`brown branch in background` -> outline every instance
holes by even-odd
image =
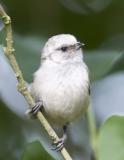
[[[9,16],[6,13],[1,5],[0,6],[0,16],[2,19],[5,26],[6,32],[6,48],[4,49],[5,55],[8,59],[12,67],[18,81],[18,89],[25,98],[27,102],[29,105],[29,107],[33,107],[35,104],[35,103],[32,97],[28,91],[21,71],[14,55],[15,51],[14,47],[13,46],[13,37],[12,33],[11,20]],[[47,132],[49,136],[53,141],[57,141],[59,138],[55,132],[46,119],[40,111],[37,113],[37,117]],[[62,153],[61,154],[65,160],[72,160],[72,159],[69,154],[65,148],[63,148],[60,153]]]

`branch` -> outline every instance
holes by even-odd
[[[9,16],[8,16],[0,4],[0,16],[2,19],[5,26],[6,32],[6,48],[4,50],[5,54],[9,61],[11,66],[12,66],[13,70],[15,73],[16,77],[18,81],[18,90],[24,97],[29,105],[30,108],[34,106],[35,104],[34,100],[28,91],[26,85],[21,71],[14,55],[15,51],[14,47],[13,46],[13,37],[12,33],[11,20]],[[55,132],[46,119],[40,111],[37,114],[37,118],[38,118],[40,122],[43,126],[46,131],[51,139],[51,140],[56,141],[59,139],[59,138]],[[63,148],[60,152],[64,159],[67,160],[72,160],[72,159],[69,154],[65,148]]]
[[[95,160],[99,159],[98,158],[97,150],[98,152],[97,145],[97,129],[94,116],[92,109],[92,107],[90,103],[89,108],[87,112],[88,126],[89,126],[90,138],[91,143],[92,151],[93,152],[91,156],[93,156]]]

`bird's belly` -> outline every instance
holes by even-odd
[[[63,124],[68,123],[79,117],[85,110],[87,107],[89,102],[89,98],[88,89],[89,85],[88,76],[86,68],[81,65],[82,64],[77,64],[75,65],[71,64],[65,67],[66,66],[56,65],[58,66],[47,68],[45,67],[43,68],[37,72],[35,80],[32,87],[32,91],[33,91],[36,98],[43,101],[44,109],[48,118],[55,122],[53,123]]]
[[[61,84],[56,84],[55,86],[55,82],[53,86],[51,83],[51,88],[49,85],[47,92],[46,87],[44,91],[42,87],[42,93],[41,93],[45,111],[47,116],[55,123],[62,124],[68,123],[72,121],[81,115],[86,109],[88,105],[88,99],[89,97],[85,88],[82,88],[74,86],[74,83],[72,86],[68,84],[68,86],[65,86]],[[53,87],[54,85],[54,89]]]

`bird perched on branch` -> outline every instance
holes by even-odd
[[[83,53],[81,48],[83,45],[82,43],[78,42],[74,36],[69,34],[59,34],[61,35],[56,35],[48,39],[48,40],[43,48],[41,58],[41,64],[39,68],[35,73],[33,83],[30,85],[29,90],[32,95],[35,99],[36,104],[29,112],[34,115],[36,115],[38,111],[43,109],[49,119],[54,123],[62,127],[64,132],[63,137],[58,141],[54,143],[55,147],[54,149],[58,151],[62,149],[64,144],[67,137],[66,133],[68,124],[76,119],[83,114],[86,110],[89,104],[89,82],[88,69],[83,59]]]

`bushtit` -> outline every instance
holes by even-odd
[[[30,112],[34,115],[43,107],[43,109],[49,119],[54,123],[59,125],[63,127],[64,132],[63,136],[59,141],[55,142],[56,147],[54,149],[58,151],[62,149],[65,141],[67,137],[66,132],[68,124],[80,116],[85,112],[89,104],[89,82],[88,69],[86,65],[83,60],[83,54],[81,48],[83,44],[77,41],[73,35],[67,34],[61,34],[52,37],[48,40],[43,48],[41,58],[41,64],[39,68],[34,75],[34,80],[29,89],[33,97],[35,98],[36,104]]]

